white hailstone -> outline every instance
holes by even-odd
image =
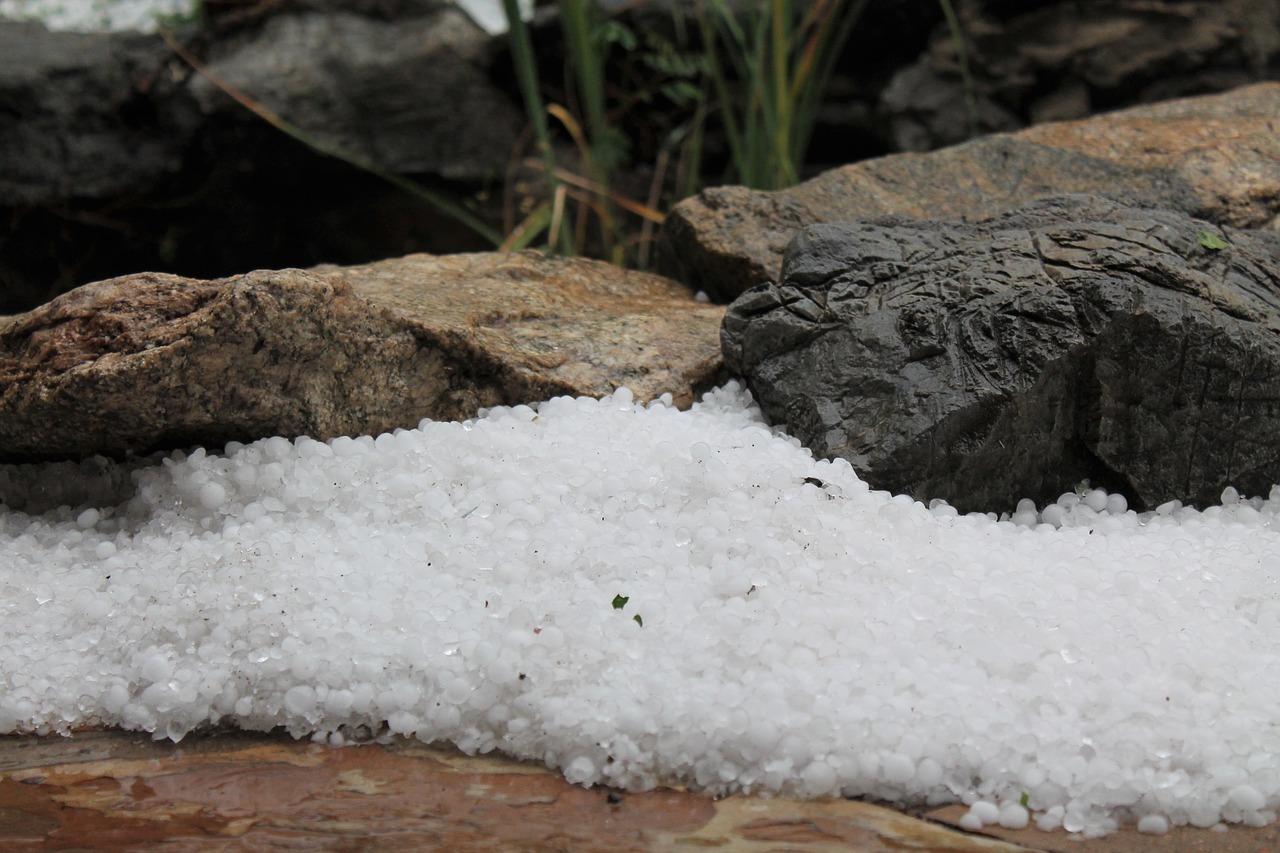
[[[1085,494],[1080,502],[1095,512],[1102,512],[1107,508],[1108,496],[1104,490],[1100,489],[1092,489]]]
[[[211,482],[203,485],[199,491],[199,502],[206,510],[214,510],[224,505],[227,499],[227,493],[225,488],[219,483]]]
[[[173,673],[174,669],[173,664],[165,655],[155,654],[147,659],[141,669],[141,676],[151,682],[159,682],[169,678]]]
[[[1137,826],[1138,833],[1149,834],[1159,835],[1168,832],[1170,827],[1169,821],[1165,816],[1157,814],[1150,814],[1142,816],[1138,821]]]
[[[1228,794],[1229,801],[1238,808],[1247,811],[1256,811],[1266,807],[1266,797],[1256,788],[1250,785],[1242,784],[1231,789]]]
[[[1030,817],[1028,810],[1017,802],[1004,804],[999,810],[996,822],[1003,827],[1011,829],[1022,829],[1028,825]]]
[[[979,821],[979,825],[988,825],[996,823],[999,819],[1000,813],[1000,808],[996,803],[984,800],[978,800],[970,805],[969,813],[973,815],[975,820]]]
[[[801,786],[804,793],[809,796],[824,796],[836,793],[837,775],[835,768],[826,761],[818,760],[810,763],[803,771],[801,775]]]
[[[285,693],[284,700],[285,711],[294,715],[304,715],[314,710],[317,702],[317,692],[309,685],[299,685],[291,688]]]
[[[583,755],[572,760],[564,769],[564,776],[569,783],[586,785],[595,781],[598,772],[594,763],[588,758]]]
[[[886,780],[892,783],[901,785],[907,783],[915,776],[916,770],[914,762],[907,756],[899,753],[893,753],[885,758],[883,764],[883,772]]]

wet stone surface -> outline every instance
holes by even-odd
[[[698,793],[665,789],[639,794],[572,786],[544,767],[497,757],[467,757],[453,750],[410,741],[336,749],[279,735],[233,733],[186,738],[179,744],[151,742],[146,734],[87,731],[70,738],[0,737],[0,850],[345,850],[650,851],[684,849],[837,851],[1015,851],[1020,847],[967,834],[874,805],[849,801],[801,801],[732,797],[717,801]]]
[[[1141,835],[1130,827],[1100,839],[1083,839],[1067,833],[987,827],[981,836],[954,830],[967,809],[957,804],[914,816],[873,804],[845,800],[803,801],[732,796],[718,801],[699,793],[667,789],[638,794],[573,786],[542,766],[494,756],[468,757],[451,748],[408,741],[336,749],[276,734],[230,732],[189,737],[178,744],[151,741],[147,734],[97,730],[64,737],[0,736],[0,851],[258,850],[645,851],[708,849],[742,851],[1048,851],[1068,853],[1198,853],[1236,853],[1274,849],[1280,841],[1280,827],[1199,829],[1176,828],[1164,836]]]

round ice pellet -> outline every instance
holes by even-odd
[[[313,710],[316,706],[317,700],[316,691],[311,687],[304,684],[290,688],[286,693],[284,699],[284,706],[286,711],[291,714],[301,715]]]
[[[894,753],[884,759],[883,772],[886,780],[895,784],[904,784],[908,782],[914,777],[916,770],[914,762],[907,756],[899,753]]]
[[[1107,493],[1101,489],[1093,489],[1085,494],[1082,501],[1087,507],[1097,512],[1101,512],[1106,509],[1107,505],[1108,497]]]
[[[1029,813],[1027,809],[1018,803],[1007,803],[999,809],[997,822],[1000,826],[1010,829],[1023,829],[1029,824]]]
[[[1266,806],[1266,798],[1255,787],[1246,784],[1237,786],[1231,789],[1228,796],[1232,804],[1246,811],[1257,811]]]
[[[217,509],[224,505],[227,499],[227,493],[225,488],[218,483],[210,482],[201,487],[199,493],[199,500],[201,505],[206,509]]]
[[[1137,831],[1144,834],[1163,834],[1169,831],[1169,821],[1165,816],[1156,814],[1149,814],[1140,818],[1137,824]]]

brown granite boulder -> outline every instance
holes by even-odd
[[[416,255],[360,266],[255,272],[210,282],[146,273],[86,285],[26,314],[0,319],[0,461],[140,452],[281,435],[326,438],[346,434],[374,434],[432,419],[470,418],[479,407],[536,401],[557,395],[601,395],[625,384],[642,400],[669,393],[682,405],[715,380],[721,367],[717,332],[724,309],[696,302],[684,288],[669,280],[586,260],[524,254]]]
[[[1067,192],[1116,196],[1130,203],[1175,210],[1206,220],[1241,228],[1274,227],[1280,208],[1280,83],[1265,83],[1219,95],[1164,102],[1079,121],[1040,125],[1012,135],[994,135],[933,153],[892,155],[832,170],[796,187],[776,192],[753,191],[742,187],[714,187],[678,204],[668,217],[662,232],[662,251],[669,273],[719,299],[732,299],[754,285],[777,279],[784,250],[796,232],[808,225],[890,215],[927,219],[984,220],[1042,198]]]

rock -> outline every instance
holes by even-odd
[[[777,279],[783,253],[792,236],[806,225],[888,215],[980,221],[1044,197],[1064,193],[1118,194],[1137,203],[1181,211],[1200,218],[1240,228],[1276,227],[1280,198],[1280,83],[1265,83],[1217,95],[1138,107],[1088,120],[1041,125],[1012,135],[995,135],[933,153],[893,155],[832,170],[793,188],[772,193],[729,187],[709,189],[675,206],[662,229],[662,252],[668,273],[716,298],[729,299],[758,284]]]
[[[967,39],[967,55],[974,86],[972,105],[968,105],[955,46],[948,27],[936,27],[929,48],[913,63],[898,70],[880,98],[880,113],[890,126],[896,149],[922,151],[960,142],[982,133],[1016,130],[1030,123],[1084,118],[1099,110],[1220,91],[1280,77],[1280,0],[1075,0],[1030,4],[983,0],[960,0],[956,8]]]
[[[196,281],[163,274],[140,274],[83,286],[27,314],[0,320],[0,461],[135,452],[252,440],[266,436],[374,434],[432,419],[471,418],[481,406],[527,403],[558,395],[601,395],[625,384],[642,400],[668,392],[683,406],[717,377],[720,366],[717,332],[724,309],[696,302],[675,282],[586,260],[551,258],[529,252],[511,255],[410,256],[357,267],[254,272],[217,281]]]
[[[198,74],[156,34],[50,32],[37,23],[0,22],[0,220],[0,314],[27,310],[76,285],[142,270],[181,271],[189,277],[214,278],[251,269],[357,262],[415,252],[454,252],[487,249],[491,243],[434,206],[332,156],[319,153],[271,126]],[[178,34],[185,49],[238,89],[325,145],[458,198],[491,190],[504,173],[524,121],[517,94],[490,76],[504,41],[490,38],[455,7],[429,0],[300,0],[291,3],[217,4],[209,27]],[[499,219],[497,202],[482,218]]]
[[[389,851],[447,850],[451,852],[572,850],[576,853],[642,853],[688,849],[825,851],[840,850],[880,853],[909,849],[939,853],[1016,853],[1024,848],[914,818],[875,804],[840,799],[816,801],[740,796],[713,798],[710,794],[665,788],[633,793],[572,785],[545,767],[492,754],[467,756],[449,747],[402,739],[339,749],[275,734],[220,732],[187,736],[180,745],[120,731],[84,731],[67,738],[0,736],[0,848],[23,850],[136,850],[150,848],[206,849],[223,844],[232,849],[335,849]]]
[[[1280,434],[1273,428],[1280,405],[1280,233],[1223,228],[1178,213],[1077,196],[1044,200],[980,224],[945,223],[897,218],[812,226],[788,250],[781,283],[749,291],[731,306],[722,329],[727,369],[745,378],[767,416],[822,457],[845,457],[872,486],[924,500],[942,498],[962,510],[1009,510],[1024,496],[1046,503],[1083,480],[1125,494],[1133,508],[1151,508],[1170,499],[1215,504],[1226,485],[1264,496],[1280,478]]]
[[[482,181],[502,173],[510,161],[512,144],[525,124],[519,104],[489,80],[488,69],[494,41],[455,7],[444,7],[425,14],[385,19],[339,10],[270,15],[262,25],[213,43],[207,62],[210,73],[253,99],[322,143],[393,172],[437,176],[452,180]],[[202,75],[190,80],[190,89],[204,114],[216,121],[259,121]]]
[[[162,178],[178,171],[198,119],[163,70],[172,55],[159,38],[135,33],[51,33],[40,24],[0,22],[0,111],[7,116],[0,126],[0,207],[36,204],[74,197],[100,198],[150,190]]]
[[[507,166],[513,141],[525,123],[518,103],[488,78],[495,42],[456,8],[440,5],[428,10],[409,6],[396,18],[365,16],[343,9],[272,14],[253,27],[242,27],[210,41],[204,61],[219,78],[321,141],[390,171],[476,181],[487,180]],[[0,206],[54,202],[70,198],[101,198],[150,190],[157,180],[182,170],[196,134],[226,137],[229,126],[261,122],[246,109],[180,61],[158,35],[124,32],[85,33],[51,32],[38,23],[0,22],[0,105],[16,119],[0,125],[0,143],[7,155],[0,164]],[[252,151],[222,151],[225,157],[248,156]]]

